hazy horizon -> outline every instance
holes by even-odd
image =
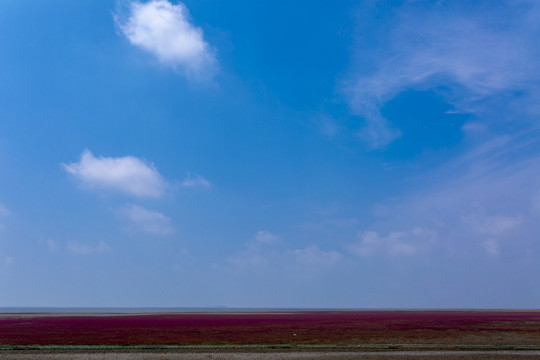
[[[62,313],[66,314],[73,313],[120,313],[132,314],[159,313],[198,313],[202,312],[229,313],[285,312],[307,312],[344,311],[377,312],[381,311],[396,312],[428,312],[439,311],[443,312],[447,311],[464,312],[494,312],[538,311],[538,308],[520,308],[516,309],[506,308],[321,308],[278,307],[280,308],[238,307],[216,306],[214,307],[0,307],[0,313],[8,314],[13,313]]]

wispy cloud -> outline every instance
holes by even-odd
[[[227,258],[228,262],[233,265],[239,268],[244,268],[249,267],[254,268],[277,267],[298,268],[308,268],[312,270],[316,268],[335,264],[345,258],[342,254],[333,250],[324,251],[314,244],[302,248],[294,249],[288,249],[277,246],[282,244],[280,236],[274,234],[268,231],[261,230],[254,235],[251,241],[246,244],[243,250]]]
[[[63,164],[63,168],[69,173],[79,180],[83,186],[96,189],[116,191],[138,197],[160,197],[164,193],[166,186],[166,182],[153,165],[133,156],[116,157],[96,157],[88,150],[84,150],[78,163]]]
[[[274,244],[278,242],[280,237],[267,231],[262,230],[257,232],[253,238],[253,242],[252,243],[257,245],[270,244]]]
[[[40,244],[44,244],[47,248],[50,253],[55,253],[58,249],[58,242],[52,239],[40,239],[39,242]]]
[[[68,242],[67,247],[69,251],[75,254],[82,255],[86,255],[102,253],[110,251],[111,249],[104,241],[100,241],[94,246],[93,246],[76,242]]]
[[[429,4],[414,2],[405,2],[402,6],[387,12],[388,20],[379,24],[373,24],[366,20],[366,31],[359,30],[354,64],[350,75],[343,83],[343,89],[354,112],[365,119],[365,127],[359,135],[373,148],[383,147],[399,137],[400,130],[381,114],[381,108],[390,100],[405,90],[429,90],[446,87],[446,98],[458,111],[479,114],[489,112],[489,121],[514,121],[514,117],[500,118],[501,114],[491,111],[494,106],[500,108],[502,103],[521,104],[506,111],[524,111],[524,107],[532,108],[538,102],[525,100],[532,95],[538,95],[540,74],[538,37],[540,33],[538,23],[540,16],[536,2],[503,2],[496,7],[487,1],[479,4],[442,2]],[[378,9],[368,7],[364,8],[366,19]],[[521,95],[515,98],[514,93],[522,91]]]
[[[389,201],[377,217],[378,229],[385,229],[388,235],[373,234],[373,244],[387,243],[396,238],[401,238],[400,232],[391,237],[392,229],[416,227],[437,232],[437,242],[430,245],[454,256],[477,256],[482,252],[504,255],[510,252],[516,259],[535,249],[540,226],[537,202],[540,186],[540,158],[537,141],[528,143],[523,137],[517,138],[510,137],[505,139],[496,139],[457,158],[424,175],[424,179],[418,185],[418,189],[400,198]],[[363,233],[356,249],[357,254],[375,252],[376,246],[369,243],[369,234]]]
[[[4,265],[5,267],[9,267],[13,265],[15,263],[15,259],[13,257],[9,257],[9,256],[4,258]]]
[[[488,239],[482,242],[482,246],[484,247],[487,252],[493,255],[498,255],[500,251],[499,247],[499,243],[497,239],[491,238]]]
[[[267,247],[278,243],[280,238],[276,235],[268,231],[262,230],[256,233],[251,240],[245,244],[245,248],[241,251],[228,257],[227,260],[231,264],[242,267],[249,266],[262,266],[268,264],[268,254]]]
[[[475,214],[472,215],[464,216],[462,220],[465,223],[470,224],[473,229],[480,234],[495,236],[499,235],[505,232],[510,231],[515,228],[519,226],[521,222],[521,218],[518,216],[507,216],[498,214],[490,216],[479,216]]]
[[[7,217],[11,215],[11,211],[4,205],[0,203],[0,218],[3,217]],[[0,230],[4,230],[5,229],[5,225],[1,223],[0,224]]]
[[[302,249],[297,249],[293,251],[293,253],[297,261],[305,265],[331,265],[336,263],[343,259],[343,255],[333,250],[327,251],[322,251],[317,245],[312,245]]]
[[[337,122],[336,120],[329,116],[324,114],[316,117],[314,120],[318,127],[320,133],[328,137],[333,137],[338,134],[340,130],[340,126]]]
[[[455,257],[476,257],[487,254],[502,259],[525,257],[533,251],[540,228],[538,217],[540,213],[540,134],[537,123],[539,113],[540,84],[540,3],[533,1],[502,1],[495,6],[490,2],[428,2],[410,1],[393,8],[376,2],[367,4],[359,14],[357,38],[351,72],[341,85],[352,111],[365,119],[365,127],[359,135],[373,148],[383,148],[399,137],[400,131],[392,118],[385,118],[382,113],[386,104],[406,91],[427,91],[435,93],[453,107],[447,112],[468,114],[469,121],[461,127],[464,143],[452,160],[442,163],[435,168],[415,174],[416,189],[408,188],[401,197],[390,200],[374,214],[373,231],[360,231],[358,240],[350,247],[351,251],[364,256],[381,253],[420,254],[419,245]],[[423,240],[413,233],[415,228],[436,234],[436,242]],[[384,12],[384,16],[371,16],[379,11]]]
[[[0,203],[0,216],[7,216],[11,215],[11,211],[4,205]]]
[[[158,235],[168,235],[174,233],[174,228],[170,218],[157,211],[148,210],[140,206],[132,204],[128,204],[116,212],[123,218],[128,221],[128,230],[133,231],[140,231],[151,234]]]
[[[392,231],[387,236],[383,236],[379,233],[375,231],[365,231],[358,234],[359,241],[348,246],[349,250],[355,254],[363,256],[369,256],[382,253],[397,256],[406,256],[413,255],[424,248],[430,243],[434,242],[437,236],[435,231],[417,227],[408,231]]]
[[[171,66],[191,79],[204,80],[211,78],[216,71],[217,63],[213,50],[204,39],[202,30],[192,24],[187,7],[181,2],[174,4],[166,0],[153,0],[145,3],[134,1],[129,3],[128,14],[119,13],[115,15],[115,20],[121,31],[132,44],[153,54],[163,63]]]
[[[193,175],[189,172],[188,174],[181,184],[184,187],[192,188],[195,187],[209,187],[211,186],[210,182],[201,176],[199,175]]]

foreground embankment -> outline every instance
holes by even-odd
[[[222,353],[216,352],[177,353],[141,352],[99,352],[95,353],[75,352],[68,352],[46,353],[40,352],[2,353],[2,360],[36,360],[40,359],[47,360],[200,360],[204,359],[223,360],[323,360],[353,360],[357,359],[368,360],[405,360],[420,359],[459,360],[508,360],[512,359],[527,360],[540,358],[540,351],[444,351],[370,352],[292,352],[226,352]]]

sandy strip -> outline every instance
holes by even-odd
[[[351,360],[355,359],[370,360],[401,360],[424,359],[459,360],[463,359],[480,360],[503,360],[518,359],[523,360],[540,359],[540,351],[525,351],[407,351],[389,352],[385,351],[379,352],[265,352],[255,353],[251,352],[237,353],[141,353],[134,352],[124,353],[85,353],[81,352],[73,353],[52,353],[34,352],[30,353],[0,352],[0,358],[4,360],[36,360],[40,359],[49,360],[206,360],[210,359],[217,360],[320,360]]]

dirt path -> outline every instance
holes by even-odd
[[[382,352],[259,352],[255,353],[251,352],[209,353],[143,353],[132,352],[122,353],[86,353],[82,352],[62,353],[52,353],[34,352],[30,353],[0,352],[0,357],[4,360],[36,360],[40,359],[47,360],[210,360],[328,360],[351,360],[355,359],[370,360],[402,360],[423,359],[460,360],[464,359],[477,360],[507,360],[514,359],[525,360],[540,359],[540,351],[410,351],[388,352]]]

